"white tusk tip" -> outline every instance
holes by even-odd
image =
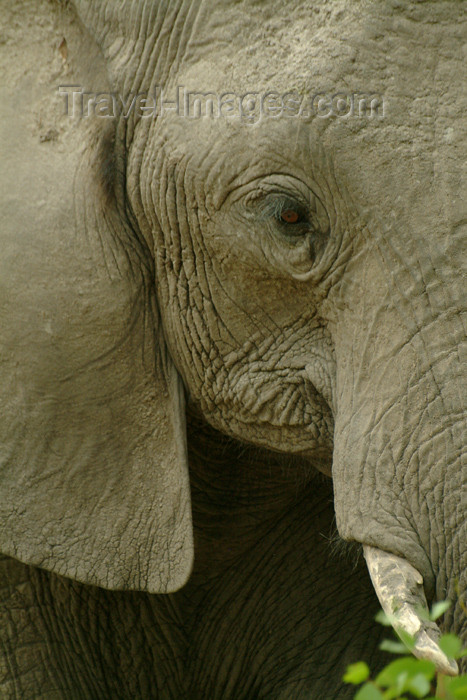
[[[420,573],[408,562],[402,558],[369,545],[364,545],[363,550],[372,582],[379,600],[385,612],[393,622],[394,629],[403,631],[415,639],[415,646],[412,653],[418,658],[425,659],[434,663],[438,671],[444,674],[452,676],[458,675],[458,667],[455,661],[447,657],[438,645],[440,633],[439,629],[435,623],[429,620],[426,600],[423,588],[423,579]],[[426,614],[420,614],[420,610],[424,610]]]

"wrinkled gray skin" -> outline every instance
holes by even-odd
[[[331,550],[334,512],[340,537],[401,556],[422,574],[427,598],[454,600],[441,626],[467,638],[461,603],[466,577],[465,512],[461,498],[462,406],[461,350],[463,341],[461,243],[467,223],[461,167],[465,162],[465,76],[460,2],[183,3],[78,1],[74,5],[3,1],[2,90],[1,390],[0,548],[2,613],[1,698],[223,698],[350,698],[353,691],[339,681],[347,663],[363,658],[377,669],[385,659],[377,647],[382,633],[372,620],[378,604],[364,565]],[[59,84],[128,95],[163,85],[170,100],[178,84],[194,91],[237,92],[276,90],[374,92],[384,95],[384,115],[377,118],[265,119],[253,126],[232,119],[132,118],[72,120],[64,114]],[[286,195],[285,209],[300,205],[305,224],[281,224],[278,203]]]

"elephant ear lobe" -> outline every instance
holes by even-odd
[[[6,317],[11,320],[2,329],[0,351],[0,551],[19,560],[89,584],[112,589],[131,589],[159,593],[173,592],[185,584],[192,568],[193,548],[183,389],[180,379],[156,329],[150,302],[128,279],[92,279],[92,272],[76,277],[56,255],[53,265],[59,265],[62,272],[37,280],[29,254],[22,260],[35,282],[28,288],[28,280],[22,276],[23,290],[13,281]]]
[[[69,250],[43,250],[41,244],[33,253],[16,254],[20,269],[14,265],[3,278],[12,284],[3,300],[8,322],[2,327],[0,350],[0,551],[31,565],[35,565],[82,582],[112,589],[132,589],[158,593],[174,592],[186,583],[192,569],[193,549],[183,387],[157,327],[157,313],[148,290],[148,282],[124,267],[124,259],[113,249],[121,271],[78,270],[79,247]],[[31,221],[32,236],[40,234]]]
[[[153,261],[137,230],[99,188],[102,145],[108,126],[101,120],[73,122],[62,116],[59,148],[53,148],[29,132],[29,122],[18,118],[13,86],[0,107],[5,110],[4,168],[1,191],[4,200],[0,242],[0,551],[21,561],[87,583],[111,589],[131,589],[159,593],[173,592],[185,584],[192,569],[193,545],[183,391],[181,380],[167,351],[156,302]],[[85,85],[83,76],[75,81]]]
[[[129,589],[160,593],[172,592],[183,586],[190,575],[193,557],[191,515],[185,439],[182,388],[172,363],[168,359],[156,384],[139,387],[140,393],[123,386],[120,396],[89,396],[80,400],[76,394],[66,400],[51,394],[40,396],[22,386],[10,399],[1,401],[9,432],[2,440],[4,450],[0,473],[0,551],[31,565],[35,565],[82,582],[112,589]],[[123,368],[114,365],[116,373]]]

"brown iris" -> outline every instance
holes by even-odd
[[[282,211],[280,215],[281,220],[286,223],[291,224],[297,223],[299,220],[300,216],[298,212],[296,210],[292,209],[287,209],[283,211]]]

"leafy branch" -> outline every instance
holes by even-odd
[[[349,665],[343,678],[346,683],[361,686],[354,696],[354,700],[409,700],[413,698],[426,698],[426,700],[467,700],[467,675],[452,677],[436,672],[435,666],[432,662],[416,658],[407,654],[414,649],[415,639],[406,633],[399,631],[400,639],[384,640],[380,646],[382,650],[402,656],[388,664],[375,678],[371,677],[370,667],[362,661]],[[440,637],[438,644],[448,658],[457,659],[467,655],[467,649],[463,649],[461,641],[457,635],[446,634]],[[433,604],[430,614],[425,611],[426,618],[433,621],[443,615],[450,606],[449,600]],[[381,610],[374,619],[386,626],[391,626],[394,621]]]

